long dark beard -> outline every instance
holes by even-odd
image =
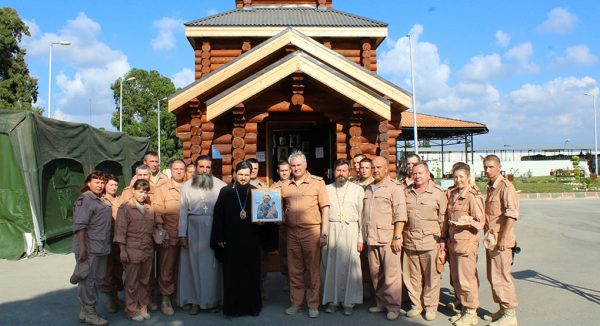
[[[339,187],[343,187],[346,183],[349,180],[345,177],[341,176],[337,177],[336,176],[335,182],[336,180],[336,185]]]
[[[192,181],[191,184],[192,188],[199,188],[205,190],[211,190],[213,187],[213,181],[212,174],[210,173],[208,174],[196,174],[192,177]]]

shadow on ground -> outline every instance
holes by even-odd
[[[530,282],[562,289],[568,291],[596,304],[600,304],[600,290],[596,290],[565,283],[544,274],[529,269],[512,273],[514,278]]]
[[[192,316],[182,309],[177,309],[174,316],[165,316],[158,312],[152,312],[152,318],[142,325],[170,325],[174,326],[189,325],[284,325],[288,326],[301,325],[341,325],[347,326],[356,325],[370,325],[376,323],[386,323],[385,314],[371,314],[366,310],[375,303],[372,299],[355,308],[355,313],[351,316],[345,316],[339,311],[332,314],[326,314],[321,308],[321,316],[317,319],[308,319],[306,309],[297,315],[287,316],[283,312],[289,305],[289,294],[282,291],[283,277],[277,273],[270,273],[266,283],[266,288],[269,298],[263,302],[263,309],[259,317],[238,317],[232,318],[223,316],[222,313],[214,314],[205,312]],[[75,287],[42,294],[31,299],[4,303],[0,305],[0,316],[2,316],[2,325],[81,325],[78,320],[79,304]],[[124,312],[112,314],[105,313],[105,297],[101,295],[97,307],[99,313],[108,319],[111,325],[131,325],[134,323],[129,320]],[[422,325],[427,322],[418,317],[414,320],[400,317],[398,321],[403,325]],[[407,297],[402,309],[410,309]],[[439,313],[438,318],[443,320],[443,315]],[[439,312],[444,313],[442,306]],[[123,292],[119,296],[123,298]]]

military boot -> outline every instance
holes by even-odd
[[[174,310],[171,303],[171,299],[170,296],[163,296],[162,299],[161,305],[161,309],[162,313],[168,316],[170,316],[174,314]]]
[[[476,311],[476,309],[472,308],[466,308],[461,318],[454,322],[454,326],[473,326],[477,325],[478,321],[478,317]]]
[[[464,308],[459,312],[453,316],[449,318],[449,320],[452,324],[453,323],[460,319],[465,314],[465,310]]]
[[[504,309],[500,307],[498,311],[494,313],[484,315],[483,318],[486,321],[495,321],[499,319],[503,316],[504,312]]]
[[[496,321],[489,324],[489,326],[517,326],[517,320],[516,313],[515,309],[504,309],[504,314]]]
[[[84,318],[83,322],[89,325],[96,326],[101,326],[108,325],[108,321],[104,319],[100,316],[97,313],[94,305],[85,305],[84,310],[83,308],[84,314]]]

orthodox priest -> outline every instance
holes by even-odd
[[[249,161],[241,161],[235,168],[236,181],[231,185],[225,187],[221,190],[215,206],[211,241],[211,245],[215,250],[222,263],[224,295],[223,302],[223,313],[229,316],[258,315],[262,309],[261,287],[261,252],[260,239],[263,226],[252,223],[251,210],[252,203],[251,192],[255,187],[249,183],[252,167]]]
[[[196,174],[184,184],[181,190],[181,197],[179,223],[179,235],[181,247],[179,271],[178,298],[179,304],[183,306],[188,304],[192,305],[189,313],[193,315],[198,314],[202,308],[217,313],[220,300],[220,265],[215,259],[214,252],[210,247],[210,241],[213,219],[213,209],[219,193],[226,184],[212,175],[211,171],[212,161],[207,155],[201,155],[196,160]]]

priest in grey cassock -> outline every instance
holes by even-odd
[[[250,183],[250,174],[252,166],[245,160],[236,165],[235,174],[236,182],[223,188],[220,193],[215,206],[211,245],[222,262],[224,295],[223,300],[223,313],[228,316],[258,315],[262,309],[261,286],[261,247],[266,250],[276,250],[268,247],[267,243],[271,242],[276,244],[276,228],[271,224],[260,224],[252,223],[252,200],[251,196],[253,187]]]
[[[361,186],[349,181],[350,173],[349,161],[345,159],[338,159],[334,165],[335,182],[325,186],[330,200],[329,221],[329,234],[327,246],[322,248],[321,277],[322,303],[327,305],[325,312],[332,313],[342,304],[344,315],[352,315],[354,304],[362,304],[363,292],[360,253],[363,249],[363,240],[361,226],[361,218],[363,207],[364,190]]]
[[[216,313],[222,297],[221,288],[222,281],[221,277],[220,264],[215,258],[214,252],[210,247],[210,240],[213,221],[213,211],[219,192],[227,184],[212,175],[211,170],[212,163],[210,157],[203,155],[196,159],[196,174],[184,184],[181,190],[181,198],[179,228],[179,234],[181,246],[178,286],[178,303],[182,306],[191,305],[190,314],[194,315],[199,313],[202,308]]]

